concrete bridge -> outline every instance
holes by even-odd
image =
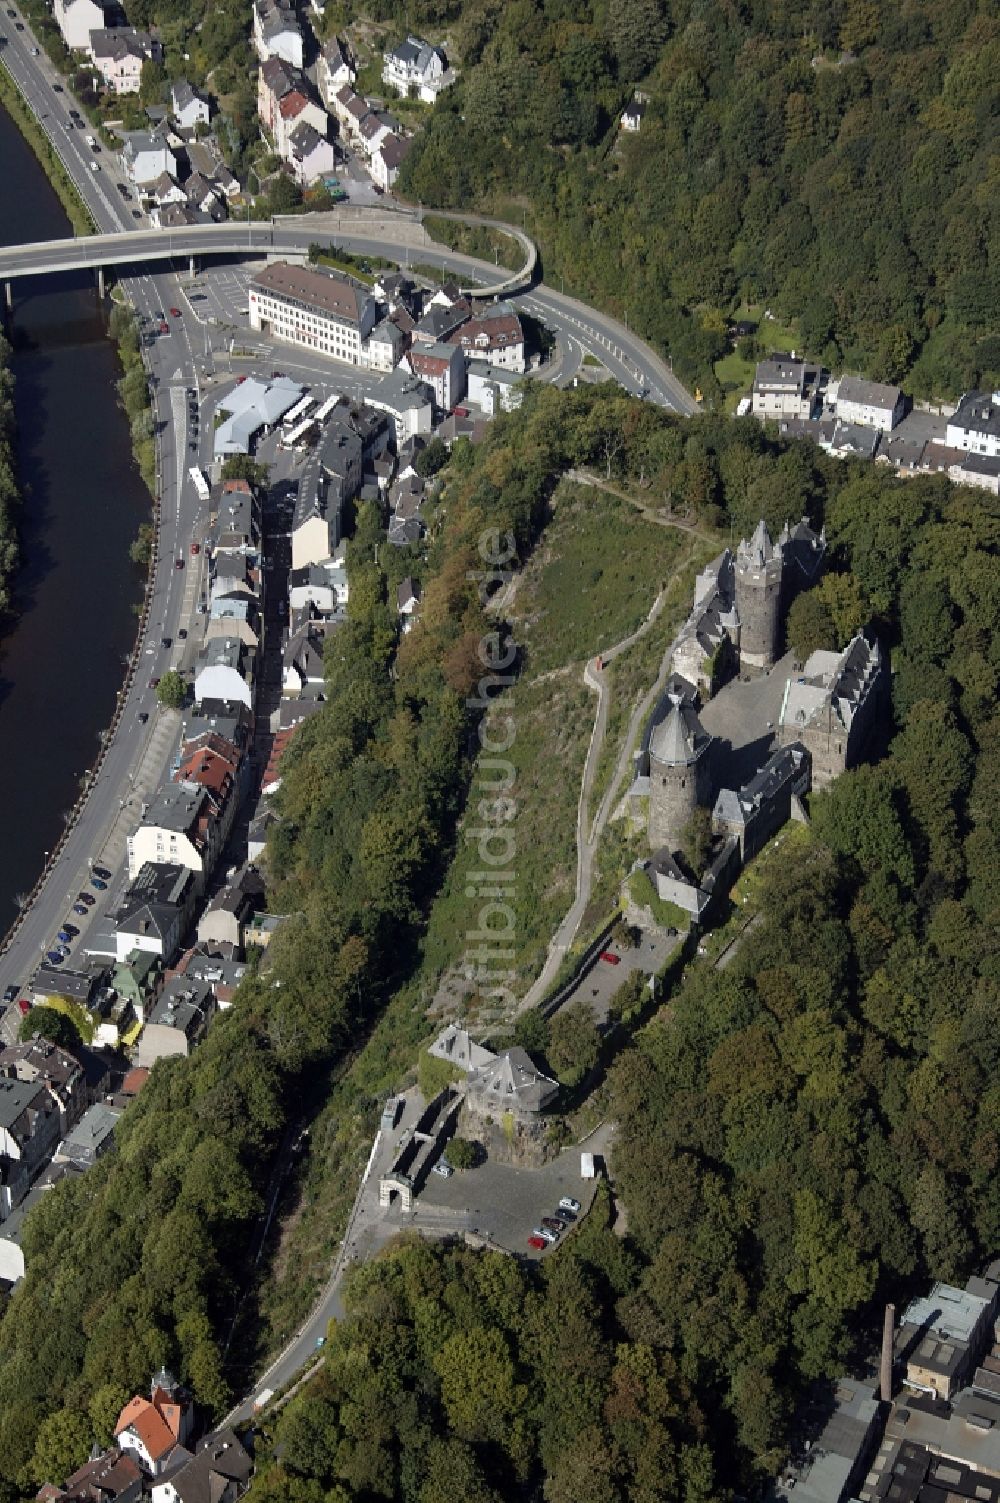
[[[0,248],[0,281],[5,282],[8,306],[11,299],[11,284],[19,279],[82,269],[93,269],[103,290],[104,273],[111,269],[126,269],[150,262],[188,260],[193,271],[196,262],[210,256],[302,256],[313,242],[330,238],[350,242],[370,254],[419,255],[423,251],[445,257],[469,271],[480,266],[487,275],[489,267],[449,251],[430,238],[417,214],[364,209],[259,222],[232,221],[174,229],[136,229]],[[494,221],[478,220],[511,234],[525,255],[520,269],[488,284],[471,283],[462,290],[472,298],[490,299],[509,295],[530,287],[537,267],[537,247],[523,231]],[[471,222],[462,215],[448,216],[462,222]]]

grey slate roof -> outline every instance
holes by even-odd
[[[685,765],[694,762],[705,750],[712,739],[701,725],[696,713],[690,703],[681,701],[672,705],[670,712],[654,731],[649,744],[650,757],[665,765]]]

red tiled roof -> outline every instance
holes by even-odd
[[[157,1461],[167,1455],[177,1442],[175,1435],[161,1413],[149,1400],[136,1395],[122,1410],[114,1432],[116,1436],[129,1429],[138,1437],[152,1461]]]
[[[150,1071],[145,1067],[134,1067],[125,1074],[122,1083],[122,1093],[128,1095],[137,1095],[142,1089],[149,1077]]]
[[[299,90],[292,90],[280,100],[279,111],[284,119],[295,118],[306,108],[309,102]]]

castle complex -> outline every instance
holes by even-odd
[[[782,654],[787,609],[797,594],[817,581],[824,563],[825,538],[804,519],[793,528],[786,526],[774,543],[762,519],[750,538],[725,551],[696,577],[693,610],[675,642],[671,675],[652,715],[637,760],[632,795],[648,797],[647,830],[650,849],[658,854],[650,875],[676,902],[684,879],[674,860],[697,807],[711,809],[717,852],[709,879],[751,857],[789,817],[804,817],[802,799],[812,786],[822,787],[869,754],[880,722],[887,678],[885,659],[877,641],[859,632],[842,652],[818,651],[785,679],[780,714],[744,740],[761,754],[740,788],[724,786],[718,770],[722,749],[702,723],[698,707],[726,690],[728,679],[769,673]],[[688,906],[699,917],[708,896],[701,889]]]

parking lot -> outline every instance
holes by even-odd
[[[448,1180],[432,1173],[417,1199],[414,1212],[408,1216],[395,1212],[401,1226],[420,1225],[423,1218],[438,1231],[449,1212],[454,1216],[456,1229],[466,1230],[510,1251],[534,1259],[546,1254],[528,1247],[528,1239],[543,1216],[551,1216],[563,1196],[573,1197],[581,1203],[580,1222],[591,1206],[599,1182],[580,1178],[580,1145],[563,1150],[556,1159],[538,1169],[486,1161],[475,1169],[455,1173]],[[593,1135],[584,1147],[602,1159],[608,1151],[613,1127],[606,1126]],[[570,1229],[560,1240],[573,1235]]]

